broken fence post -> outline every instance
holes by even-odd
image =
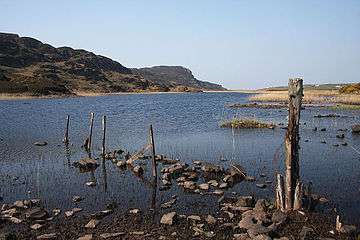
[[[102,121],[103,136],[102,141],[102,156],[105,157],[106,151],[105,145],[106,143],[106,116],[103,116]]]
[[[90,114],[90,119],[89,134],[86,149],[87,147],[87,151],[91,152],[92,140],[93,126],[94,118],[94,114],[92,111]]]
[[[281,174],[277,174],[277,179],[276,196],[276,202],[277,208],[281,210],[283,213],[285,210],[285,203],[284,186],[284,179],[282,175]]]
[[[70,117],[71,116],[67,115],[66,120],[66,124],[65,135],[63,141],[63,143],[67,144],[68,142],[69,144],[69,135],[68,137],[69,133],[69,125]]]
[[[299,78],[289,79],[288,91],[289,97],[289,110],[288,127],[285,138],[285,142],[286,158],[285,163],[286,167],[285,184],[285,206],[286,210],[293,210],[295,190],[297,182],[299,179],[299,127],[300,113],[303,94],[303,80]]]
[[[294,196],[294,203],[293,210],[298,210],[302,208],[303,204],[302,205],[303,191],[303,184],[298,179],[296,186]]]
[[[153,128],[151,124],[150,126],[149,135],[151,147],[152,155],[153,166],[152,169],[153,176],[156,180],[157,176],[157,168],[155,152],[155,146],[153,132]]]

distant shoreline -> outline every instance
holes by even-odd
[[[17,100],[38,99],[52,99],[67,98],[88,97],[104,96],[119,95],[123,95],[152,94],[178,94],[199,93],[203,93],[201,92],[181,92],[170,91],[166,92],[127,92],[105,93],[83,92],[78,92],[73,95],[45,95],[37,96],[26,94],[12,94],[4,93],[0,94],[0,101],[3,100]],[[250,90],[236,90],[214,91],[209,91],[207,90],[202,92],[207,93],[230,93],[234,92],[243,93],[256,93],[256,91]]]

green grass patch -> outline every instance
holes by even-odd
[[[230,120],[226,120],[220,123],[220,127],[229,128],[236,128],[238,129],[243,128],[241,129],[248,128],[252,129],[255,128],[261,128],[274,129],[275,127],[275,125],[271,123],[267,123],[261,122],[255,119],[244,119],[234,118]]]

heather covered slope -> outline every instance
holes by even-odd
[[[189,70],[179,72],[176,79],[183,79],[184,81],[175,82],[171,71],[167,71],[169,75],[158,75],[154,76],[143,74],[141,70],[130,69],[111,59],[85,50],[73,49],[69,47],[64,47],[56,48],[48,44],[45,44],[35,39],[27,37],[21,37],[15,34],[0,33],[0,93],[40,95],[72,95],[81,92],[97,93],[118,92],[164,91],[169,91],[184,84],[183,90],[217,90],[224,89],[219,85],[199,81],[194,78],[187,81]],[[171,69],[174,67],[164,67]]]

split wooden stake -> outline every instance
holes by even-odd
[[[90,119],[89,134],[87,143],[87,147],[86,145],[88,151],[91,152],[92,140],[93,126],[94,118],[94,114],[92,111],[90,114]]]
[[[66,126],[65,135],[63,141],[66,145],[67,144],[69,143],[69,127],[70,117],[71,116],[67,115],[66,120]]]
[[[285,206],[286,210],[293,210],[295,193],[296,184],[299,179],[299,127],[300,113],[303,94],[303,80],[299,78],[289,79],[288,91],[289,95],[289,110],[288,129],[285,137],[285,141],[286,159],[285,163],[286,167],[285,186]]]
[[[149,134],[150,141],[152,153],[152,158],[153,164],[152,171],[154,179],[157,179],[157,166],[155,152],[155,146],[153,133],[153,129],[152,125],[150,125]]]
[[[106,146],[106,116],[103,116],[102,121],[103,136],[102,141],[102,156],[105,157],[106,151],[105,144]]]

